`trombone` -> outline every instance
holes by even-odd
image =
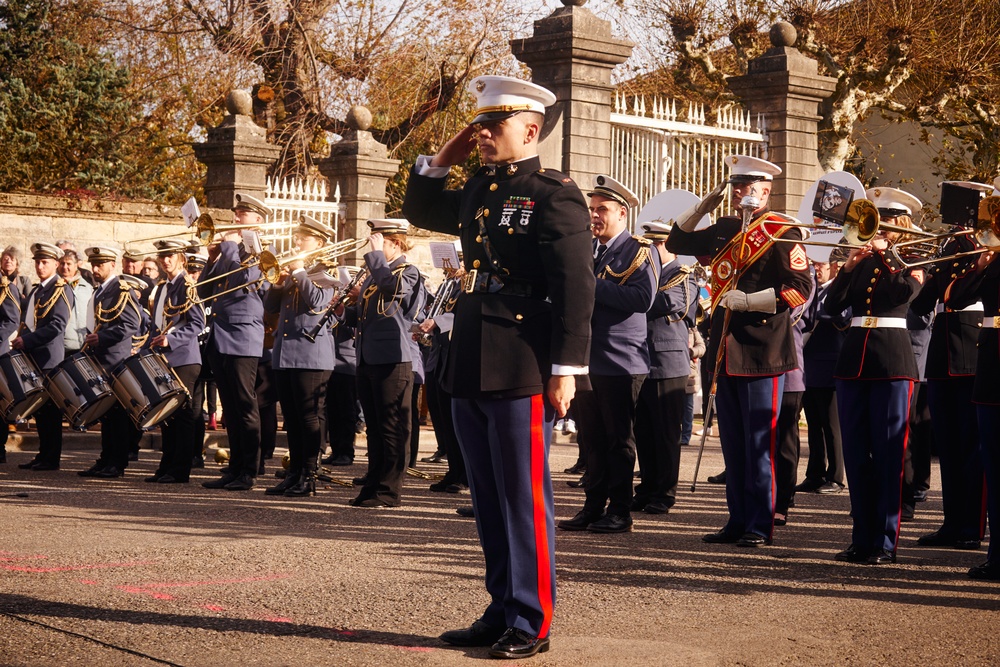
[[[771,216],[780,217],[781,223],[809,231],[840,231],[845,242],[810,241],[808,238],[800,240],[787,239],[774,237],[764,226],[760,227],[771,242],[799,243],[821,247],[842,248],[852,249],[865,245],[880,232],[891,232],[920,237],[915,241],[905,241],[900,243],[925,243],[933,239],[938,239],[941,235],[916,228],[903,227],[882,222],[877,208],[871,200],[859,199],[851,202],[848,208],[843,225],[839,227],[829,222],[813,223],[806,223],[792,216],[772,211]]]
[[[229,224],[223,225],[216,225],[210,215],[202,213],[194,223],[195,233],[203,245],[209,246],[217,233],[224,232],[247,230],[272,231],[280,231],[284,230],[290,232],[295,227],[295,223],[283,222],[273,222],[256,225]]]
[[[936,236],[932,239],[915,239],[898,243],[893,246],[892,251],[896,259],[907,268],[911,268],[978,255],[984,252],[1000,250],[1000,196],[991,196],[980,200],[976,224],[972,229],[958,229]],[[947,242],[955,238],[972,235],[979,246],[971,250],[958,252],[948,255],[941,254]],[[903,253],[922,255],[922,259],[907,259]]]

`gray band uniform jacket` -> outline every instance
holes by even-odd
[[[164,356],[172,367],[177,368],[188,365],[203,364],[198,338],[205,325],[204,309],[198,304],[192,304],[184,310],[189,303],[188,292],[189,283],[187,274],[182,271],[172,280],[160,282],[154,289],[151,297],[153,305],[152,326],[153,334],[149,339],[166,332],[168,347],[159,350]]]
[[[356,328],[355,348],[358,365],[395,364],[414,361],[411,329],[419,304],[419,284],[421,280],[419,270],[402,256],[387,265],[384,253],[380,250],[367,253],[364,258],[369,270],[369,276],[361,285],[357,303],[344,312],[344,321],[348,326]]]
[[[612,240],[601,260],[594,268],[596,278],[594,314],[591,321],[592,345],[590,360],[590,374],[604,376],[645,375],[650,371],[650,356],[647,344],[647,313],[652,306],[657,291],[659,276],[659,257],[648,241],[639,239],[625,232]],[[628,275],[633,263],[641,259],[641,264]]]
[[[570,178],[559,172],[542,168],[536,155],[507,166],[484,166],[459,190],[444,190],[445,178],[430,178],[411,171],[402,213],[415,226],[461,237],[466,270],[495,272],[484,244],[489,243],[508,287],[498,292],[462,293],[456,305],[452,343],[441,375],[443,388],[457,398],[513,398],[541,394],[553,364],[582,367],[588,365],[590,353],[590,325],[594,302],[594,277],[589,216],[582,194]],[[485,237],[480,233],[480,220],[486,231]]]
[[[255,283],[213,300],[208,323],[212,327],[208,345],[213,346],[221,354],[258,358],[262,356],[264,337],[262,297]],[[250,257],[235,242],[225,241],[219,244],[219,254],[215,260],[209,260],[199,279],[198,294],[202,299],[242,284],[253,283],[261,278],[261,273],[256,266],[245,268],[225,278],[206,283],[211,278],[239,268],[242,262]]]
[[[984,318],[995,318],[1000,316],[1000,260],[995,259],[981,273],[970,267],[959,273],[947,289],[945,303],[947,307],[957,310],[982,300],[984,310],[980,315]],[[1000,405],[1000,336],[996,327],[980,327],[978,337],[978,352],[972,401],[977,404]]]
[[[689,324],[695,321],[698,303],[699,289],[690,270],[675,259],[661,268],[659,284],[651,309],[647,313],[647,338],[650,362],[649,379],[658,380],[689,376],[691,371],[691,356],[689,348]],[[668,289],[664,289],[672,280],[676,281],[682,273],[686,277]],[[659,258],[654,248],[653,253]]]
[[[98,343],[89,347],[88,350],[107,372],[111,373],[121,362],[131,356],[134,343],[140,332],[143,318],[140,306],[136,301],[130,286],[115,275],[111,277],[95,290],[94,302],[95,318],[95,332],[98,337]],[[106,322],[100,320],[114,318]]]
[[[272,286],[264,298],[265,311],[279,314],[272,350],[272,368],[278,369],[334,370],[335,364],[333,335],[328,327],[322,327],[313,343],[305,335],[318,323],[334,294],[333,288],[321,288],[310,280],[305,269],[298,269],[288,276],[280,286]]]
[[[72,290],[66,282],[57,276],[53,276],[45,283],[39,283],[28,297],[27,303],[22,315],[22,322],[27,317],[30,309],[34,311],[35,321],[33,331],[24,330],[21,335],[25,352],[29,354],[40,370],[49,370],[59,365],[65,358],[64,334],[75,299]]]
[[[866,316],[906,318],[909,306],[922,287],[923,269],[906,269],[888,252],[878,252],[860,261],[850,273],[841,270],[830,287],[825,304],[828,313],[836,315],[850,306],[855,317]],[[848,331],[835,371],[836,379],[918,379],[918,369],[909,333],[906,328],[865,328],[852,326]]]
[[[334,373],[355,376],[356,370],[355,329],[333,318],[327,328],[331,330],[331,335],[333,339],[335,359]]]
[[[0,355],[10,352],[10,340],[19,325],[21,316],[21,295],[16,281],[9,281],[6,277],[0,276]]]
[[[803,248],[801,268],[793,268],[791,253],[802,246],[793,243],[779,242],[773,244],[741,274],[735,288],[750,293],[770,288],[774,289],[776,300],[776,313],[736,312],[732,314],[720,375],[745,376],[770,376],[782,374],[799,366],[794,346],[790,308],[804,303],[811,289],[811,279]],[[706,229],[686,232],[677,225],[672,227],[666,246],[672,253],[714,258],[740,233],[742,226],[740,219],[726,216]],[[723,328],[725,309],[720,307],[713,310],[706,359],[713,365]],[[801,240],[801,232],[793,227],[784,232],[782,239]]]

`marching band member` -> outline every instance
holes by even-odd
[[[367,424],[368,468],[361,491],[350,503],[353,507],[399,507],[411,433],[411,407],[413,384],[411,326],[417,311],[420,276],[418,268],[407,262],[404,254],[410,247],[407,239],[408,223],[404,220],[368,220],[372,232],[369,238],[370,249],[364,258],[370,273],[358,291],[357,304],[343,311],[345,324],[357,328],[356,348],[358,393]]]
[[[321,328],[313,342],[305,336],[319,320],[334,294],[333,288],[320,288],[309,278],[304,260],[295,260],[282,267],[282,276],[266,295],[264,304],[266,311],[278,314],[278,321],[272,351],[272,360],[278,396],[288,437],[289,465],[285,478],[277,485],[266,490],[265,494],[297,497],[315,494],[317,464],[323,445],[326,392],[326,386],[335,364],[332,336],[327,326]],[[301,253],[318,250],[330,241],[331,229],[309,216],[302,216],[292,235],[294,251]]]
[[[355,329],[339,322],[335,317],[331,322],[334,350],[334,367],[327,384],[326,409],[326,427],[331,451],[330,456],[321,462],[335,466],[347,466],[353,464],[355,453],[356,428],[359,420],[357,397]],[[352,279],[360,269],[356,267],[347,267]]]
[[[729,518],[723,529],[702,537],[708,543],[732,543],[750,548],[771,543],[773,527],[773,459],[777,436],[777,421],[785,372],[799,367],[794,347],[790,309],[805,303],[811,284],[805,248],[794,241],[801,239],[800,231],[771,216],[768,207],[773,177],[780,173],[780,167],[762,159],[739,155],[726,157],[726,164],[730,167],[734,207],[744,202],[755,207],[747,233],[742,234],[740,218],[724,216],[703,231],[693,229],[705,212],[699,211],[674,225],[667,240],[667,249],[678,254],[712,257],[712,320],[706,361],[713,369],[718,355],[722,355],[717,386],[718,425],[726,467],[726,493]],[[793,241],[772,244],[768,236]],[[729,329],[724,331],[725,320],[729,319]]]
[[[64,339],[67,357],[79,351],[83,345],[84,337],[90,332],[87,328],[88,316],[88,309],[94,290],[93,286],[85,279],[79,269],[79,258],[75,250],[64,250],[57,271],[60,276],[70,286],[74,293],[75,301],[74,307],[71,312]]]
[[[686,389],[691,371],[689,340],[689,326],[694,326],[698,305],[699,289],[690,267],[682,265],[665,245],[670,229],[668,225],[655,222],[642,224],[643,236],[653,242],[654,257],[660,264],[660,279],[651,309],[646,315],[646,333],[650,359],[650,373],[642,385],[636,407],[635,441],[642,482],[636,486],[633,508],[651,514],[666,514],[675,503],[679,477],[681,429],[686,403]]]
[[[576,389],[575,374],[586,374],[590,342],[589,324],[594,304],[594,278],[589,220],[581,191],[567,175],[541,167],[537,149],[546,107],[556,102],[554,94],[538,85],[508,77],[488,76],[474,78],[468,89],[478,97],[478,115],[433,157],[420,156],[410,176],[403,206],[404,215],[420,227],[461,236],[468,289],[457,301],[450,352],[441,373],[444,388],[452,394],[455,428],[466,461],[477,527],[486,562],[486,586],[492,601],[470,628],[445,632],[440,638],[453,646],[490,646],[491,657],[522,658],[550,649],[549,633],[555,596],[554,511],[548,456],[554,418],[565,415]],[[477,144],[483,166],[460,190],[443,190],[450,166],[465,162]]]
[[[104,247],[90,247],[85,250],[97,286],[92,297],[93,306],[88,314],[88,333],[84,340],[84,349],[91,353],[98,365],[109,373],[132,354],[134,337],[139,335],[143,317],[140,306],[133,295],[131,285],[116,275],[117,251]],[[99,458],[91,468],[78,472],[80,476],[108,479],[123,476],[129,460],[129,451],[135,429],[126,410],[117,401],[101,419],[101,452]]]
[[[899,233],[881,231],[866,245],[853,250],[831,285],[824,306],[828,314],[835,315],[850,307],[854,315],[835,370],[836,390],[853,523],[851,546],[836,555],[837,560],[856,563],[883,564],[895,562],[900,520],[903,459],[908,437],[907,421],[917,366],[906,325],[906,313],[924,283],[925,273],[921,268],[905,269],[888,250],[890,245],[900,240]],[[918,198],[894,188],[872,188],[866,193],[885,222],[912,229],[912,215],[922,207]]]
[[[628,230],[628,213],[640,202],[628,188],[606,175],[598,175],[589,196],[594,245],[595,301],[591,323],[592,344],[589,362],[591,390],[580,390],[575,397],[574,410],[581,450],[586,452],[587,471],[584,508],[572,518],[558,522],[559,529],[607,533],[620,533],[632,530],[633,485],[636,450],[634,429],[638,396],[650,367],[647,343],[647,313],[652,306],[657,290],[660,262],[649,241],[633,236]]]
[[[11,280],[7,275],[0,273],[0,356],[10,352],[10,340],[17,329],[21,318],[21,297],[19,288],[16,280]],[[0,418],[0,463],[6,463],[6,446],[9,436],[8,425],[4,419]]]
[[[63,279],[56,275],[59,260],[63,254],[56,246],[46,243],[36,243],[30,246],[39,282],[29,294],[22,315],[21,334],[11,342],[11,349],[26,351],[41,371],[48,371],[59,365],[64,359],[64,334],[74,303],[73,292]],[[40,471],[59,470],[62,445],[62,409],[49,399],[34,415],[39,439],[39,452],[30,462],[19,464],[19,468]]]
[[[213,299],[209,323],[211,327],[207,351],[211,369],[217,383],[224,413],[228,416],[226,428],[230,450],[229,465],[219,479],[203,483],[203,487],[236,491],[252,489],[258,472],[261,427],[255,387],[258,363],[263,351],[264,336],[262,299],[256,285],[262,276],[256,266],[244,266],[251,256],[240,243],[240,231],[231,231],[223,234],[220,242],[209,247],[209,259],[197,288],[200,298],[206,299],[240,285],[245,287]],[[237,194],[234,210],[236,223],[250,228],[259,227],[272,212],[259,200],[248,195]],[[232,271],[226,278],[212,279]]]
[[[195,384],[200,374],[202,361],[198,337],[205,325],[204,309],[189,298],[189,291],[194,282],[186,272],[186,242],[165,239],[154,242],[165,278],[152,290],[152,328],[154,335],[148,341],[148,346],[161,352],[193,398],[195,391]],[[200,414],[191,398],[160,425],[162,437],[162,456],[155,473],[144,481],[154,483],[188,483],[193,459],[201,451],[202,442],[196,439],[196,422]]]
[[[194,411],[194,451],[192,461],[192,468],[204,468],[204,459],[203,452],[206,428],[204,411],[206,399],[214,421],[216,394],[215,384],[206,355],[207,340],[210,332],[208,325],[210,305],[204,305],[203,312],[206,325],[199,334],[197,339],[200,352],[200,362],[201,370],[192,391],[191,403]],[[190,244],[185,254],[186,260],[186,271],[192,282],[197,283],[206,264],[207,257],[199,253],[201,247],[199,243],[194,249]]]

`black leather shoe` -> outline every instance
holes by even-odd
[[[489,652],[490,657],[513,659],[533,656],[538,653],[543,653],[548,651],[550,647],[550,638],[539,638],[517,628],[509,628],[492,646]]]
[[[723,470],[722,472],[716,475],[707,477],[707,481],[710,483],[717,484],[726,484],[726,470]]]
[[[248,474],[244,473],[223,486],[224,490],[235,491],[243,491],[252,489],[255,482],[255,478]]]
[[[724,529],[722,529],[714,533],[707,534],[702,536],[702,541],[711,544],[735,544],[740,538],[739,534],[728,532]]]
[[[398,503],[394,504],[377,497],[364,498],[358,497],[348,502],[352,506],[362,508],[378,508],[399,507]]]
[[[586,472],[587,467],[585,463],[581,462],[577,462],[572,466],[564,470],[565,473],[573,475],[581,475]]]
[[[503,628],[489,625],[478,619],[469,628],[446,631],[440,635],[440,639],[446,643],[454,646],[469,647],[479,647],[492,646],[506,633]]]
[[[587,527],[587,531],[599,533],[620,533],[632,531],[633,521],[631,517],[612,514],[607,514],[591,524]]]
[[[31,468],[31,470],[36,471],[57,471],[61,468],[58,463],[39,462],[34,464]]]
[[[589,526],[603,516],[603,512],[594,512],[586,510],[580,510],[573,518],[559,521],[557,527],[563,530],[574,531],[580,531],[587,530]]]
[[[819,488],[823,486],[824,482],[821,480],[811,480],[807,479],[794,487],[794,491],[804,493],[817,492]]]
[[[987,561],[979,565],[972,567],[967,573],[970,578],[982,580],[1000,580],[1000,562],[995,562]]]
[[[772,539],[758,534],[757,533],[747,532],[740,537],[735,543],[737,546],[742,547],[755,548],[761,546],[768,546],[772,544]]]
[[[634,497],[630,505],[630,511],[635,512],[643,511],[648,503],[649,502],[647,499],[636,497]]]
[[[884,549],[880,549],[877,553],[873,554],[867,559],[867,563],[875,565],[889,564],[896,562],[896,553]]]
[[[586,478],[585,476],[577,480],[570,480],[565,483],[572,488],[584,488],[586,485]]]
[[[94,477],[104,479],[111,479],[125,476],[125,471],[113,465],[109,465],[97,471],[93,475]]]
[[[779,527],[787,525],[787,513],[775,512],[773,519],[773,525]]]
[[[167,474],[159,477],[158,483],[163,484],[184,484],[189,483],[189,478],[176,478],[171,475]]]
[[[828,482],[819,487],[816,491],[818,494],[827,495],[840,493],[844,490],[845,486],[834,482]]]
[[[265,489],[265,495],[283,495],[285,491],[293,487],[296,483],[301,472],[296,472],[291,474],[286,474],[283,480],[276,485]]]
[[[106,467],[103,463],[99,462],[89,468],[85,470],[77,472],[78,476],[85,477],[97,477],[96,473]]]
[[[336,456],[332,456],[322,462],[328,465],[341,467],[353,465],[353,458],[346,455],[340,455]]]
[[[444,480],[440,480],[429,485],[429,490],[436,492],[442,493],[446,492],[448,487],[451,483]]]
[[[205,482],[202,483],[202,487],[210,489],[222,489],[237,478],[233,475],[225,472],[219,479]]]
[[[928,491],[924,489],[919,490],[914,490],[913,495],[914,502],[926,502],[928,495]]]
[[[34,458],[26,463],[18,464],[18,468],[27,470],[33,468],[33,466],[40,462],[38,458]]]
[[[950,535],[943,533],[940,529],[929,534],[921,536],[917,541],[917,545],[925,547],[950,547],[955,544],[956,539]]]
[[[470,505],[471,506],[461,506],[456,509],[456,513],[461,516],[467,518],[475,518],[474,508]]]
[[[659,501],[651,501],[644,506],[643,511],[648,514],[658,514],[660,515],[669,513],[670,505],[665,502]]]
[[[366,485],[367,481],[368,481],[366,475],[361,477],[356,477],[352,479],[352,484],[355,486],[362,486]]]
[[[963,550],[979,550],[981,547],[981,541],[974,539],[967,540],[957,539],[952,546],[956,549]]]
[[[296,497],[315,496],[316,492],[316,474],[314,470],[306,469],[298,477],[294,484],[283,492],[285,497]]]
[[[909,522],[914,520],[915,512],[915,506],[910,504],[905,504],[905,503],[901,506],[900,517],[900,522]]]
[[[468,491],[468,486],[464,484],[460,483],[452,483],[447,485],[445,489],[446,493],[456,494],[463,493]]]
[[[158,472],[153,475],[145,478],[143,481],[147,483],[158,483],[160,479],[164,475]],[[82,474],[83,473],[77,473]]]
[[[846,549],[836,554],[834,559],[841,562],[858,563],[865,563],[868,559],[868,552],[859,548],[856,545],[852,544]]]
[[[437,451],[430,456],[424,457],[420,459],[421,462],[434,463],[447,462],[447,454],[441,451]]]

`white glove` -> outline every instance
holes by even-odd
[[[678,216],[677,223],[683,231],[688,232],[694,231],[698,223],[704,216],[709,214],[721,205],[725,198],[725,192],[730,182],[724,181],[701,201]]]
[[[740,290],[731,290],[721,297],[719,304],[724,307],[734,312],[744,312],[751,311],[772,314],[776,313],[776,304],[774,288],[767,289],[748,294]]]

